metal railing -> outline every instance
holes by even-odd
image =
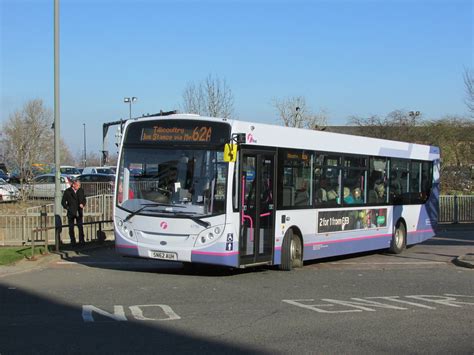
[[[441,222],[453,223],[470,222],[474,222],[474,196],[466,195],[457,196],[457,195],[452,196],[448,195],[441,195],[439,201],[439,212],[438,221]]]
[[[55,228],[54,204],[28,208],[25,214],[19,215],[6,215],[0,216],[0,245],[23,245],[31,243],[33,240],[37,242],[43,241],[47,238],[49,242],[54,243],[55,239]],[[85,197],[87,201],[83,213],[84,231],[86,240],[92,240],[96,238],[97,228],[97,222],[109,221],[107,223],[101,224],[101,228],[108,229],[112,229],[113,207],[113,195],[100,195],[96,196]],[[66,212],[64,209],[61,219],[61,224],[67,227],[67,219]],[[69,240],[67,233],[61,233],[61,239]]]
[[[54,199],[55,187],[53,183],[44,183],[46,184],[38,183],[31,183],[23,186],[23,191],[28,199]],[[84,191],[86,196],[92,196],[104,194],[113,194],[114,190],[114,180],[109,182],[82,182],[81,185]],[[69,186],[63,183],[61,186],[61,191],[63,191]]]

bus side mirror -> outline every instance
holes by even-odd
[[[227,162],[235,162],[237,158],[237,145],[233,144],[225,144],[224,151],[224,161]]]

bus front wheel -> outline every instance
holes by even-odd
[[[394,254],[399,254],[405,249],[406,245],[406,229],[404,224],[400,221],[399,221],[396,226],[392,239],[390,246],[389,251]]]
[[[290,271],[294,268],[299,268],[303,266],[303,259],[302,261],[303,252],[301,240],[298,235],[294,234],[292,229],[289,229],[286,233],[282,244],[281,255],[281,263],[279,266],[280,270]]]

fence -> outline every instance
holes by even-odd
[[[50,204],[36,207],[28,208],[25,214],[19,215],[10,215],[0,216],[0,245],[22,245],[31,243],[33,239],[37,242],[43,241],[47,238],[49,242],[54,243],[55,239],[55,232],[54,228],[47,230],[42,230],[44,227],[55,227],[54,204]],[[87,201],[84,210],[84,222],[94,222],[112,220],[113,216],[113,195],[99,195],[85,198]],[[96,238],[97,224],[88,224],[83,226],[86,240],[92,240]],[[65,211],[61,217],[61,221],[63,225],[67,225],[67,218]],[[110,223],[101,225],[102,228],[111,229],[112,225]],[[65,233],[61,233],[61,238],[68,238],[67,228]],[[32,233],[37,229],[38,233]]]
[[[439,222],[455,223],[466,222],[474,222],[474,196],[453,196],[443,195],[445,196],[440,196],[439,205],[440,206],[438,218]]]

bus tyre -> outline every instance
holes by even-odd
[[[406,229],[405,225],[401,222],[399,221],[396,226],[391,242],[389,250],[389,252],[395,254],[399,254],[405,249],[406,245]]]
[[[289,229],[286,233],[283,242],[281,252],[281,263],[279,266],[280,270],[290,271],[294,268],[299,268],[303,266],[302,254],[302,246],[301,239],[297,235],[293,233],[292,229]]]

